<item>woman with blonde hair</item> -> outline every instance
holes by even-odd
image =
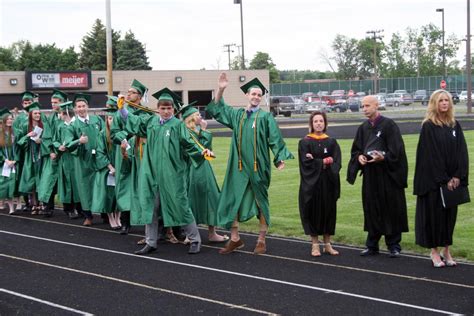
[[[203,224],[208,225],[208,240],[211,242],[224,242],[229,239],[227,235],[222,236],[216,233],[215,228],[217,224],[217,208],[220,191],[213,171],[211,165],[208,160],[213,158],[206,157],[206,161],[197,167],[193,166],[190,161],[188,164],[188,196],[191,208],[197,224]],[[212,134],[206,130],[207,122],[201,116],[198,110],[191,104],[183,107],[180,111],[181,117],[190,133],[192,138],[200,147],[212,149]]]
[[[468,177],[468,151],[462,128],[459,123],[454,117],[454,108],[451,94],[443,90],[437,90],[431,95],[424,120],[422,124],[417,151],[414,182],[414,194],[417,195],[415,226],[416,244],[426,248],[431,248],[430,256],[433,267],[438,268],[446,266],[452,267],[456,266],[449,249],[453,242],[452,238],[457,216],[457,205],[446,205],[442,186],[451,192],[464,189],[467,193]],[[442,254],[438,251],[438,247],[445,247]]]
[[[18,150],[15,144],[15,133],[13,127],[13,115],[6,109],[2,109],[0,112],[1,123],[0,138],[0,162],[3,167],[3,171],[0,177],[0,199],[5,200],[9,208],[9,214],[13,214],[15,210],[13,206],[14,200],[17,196],[17,175],[16,164],[18,157]]]

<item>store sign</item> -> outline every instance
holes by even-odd
[[[78,72],[72,71],[74,72],[26,72],[26,77],[27,89],[33,89],[31,90],[40,89],[90,89],[91,85],[91,75],[90,71],[84,71]]]

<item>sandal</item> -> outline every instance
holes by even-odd
[[[166,235],[166,240],[173,244],[175,244],[179,243],[179,241],[172,232],[167,232]]]
[[[31,215],[38,215],[39,213],[39,207],[37,206],[33,206],[31,209]]]
[[[328,254],[334,256],[339,255],[339,252],[337,250],[333,249],[331,244],[330,243],[326,243],[323,249],[323,253]]]
[[[312,246],[311,252],[311,256],[316,257],[320,257],[321,255],[320,250],[319,243],[313,243]]]
[[[218,243],[227,242],[229,240],[229,236],[227,235],[219,235],[215,233],[211,236],[208,237],[209,242],[212,243]]]

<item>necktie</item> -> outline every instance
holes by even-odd
[[[247,119],[248,117],[249,119],[252,114],[252,111],[248,110],[247,112],[246,110],[247,115]]]
[[[85,123],[88,124],[89,124],[89,120],[87,119],[85,119]]]

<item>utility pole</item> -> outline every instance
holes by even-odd
[[[231,70],[231,58],[230,53],[233,52],[234,52],[231,48],[236,46],[236,44],[224,44],[223,47],[227,49],[223,52],[227,52],[228,54],[228,69]]]
[[[107,71],[108,95],[113,95],[113,65],[112,46],[112,42],[111,19],[111,5],[110,0],[106,0],[106,46],[107,52],[106,56],[107,64]]]
[[[240,4],[240,11],[241,29],[241,44],[242,48],[241,65],[241,69],[245,70],[245,66],[244,47],[244,37],[243,18],[243,11],[242,0],[234,0],[234,4]],[[239,55],[240,57],[240,54]]]
[[[374,72],[373,95],[374,94],[376,94],[378,90],[378,86],[377,88],[378,83],[377,62],[377,39],[382,39],[384,35],[379,35],[385,30],[381,29],[383,30],[371,30],[366,32],[366,34],[370,34],[373,35],[369,38],[373,39],[373,52]]]
[[[444,74],[443,79],[446,80],[447,78],[446,58],[445,53],[445,37],[444,18],[444,8],[439,8],[435,10],[437,11],[435,12],[441,12],[442,14],[442,50],[443,64],[443,68]]]
[[[472,113],[472,80],[471,47],[471,43],[470,20],[470,0],[467,0],[467,26],[466,49],[466,70],[467,92],[467,113]]]

